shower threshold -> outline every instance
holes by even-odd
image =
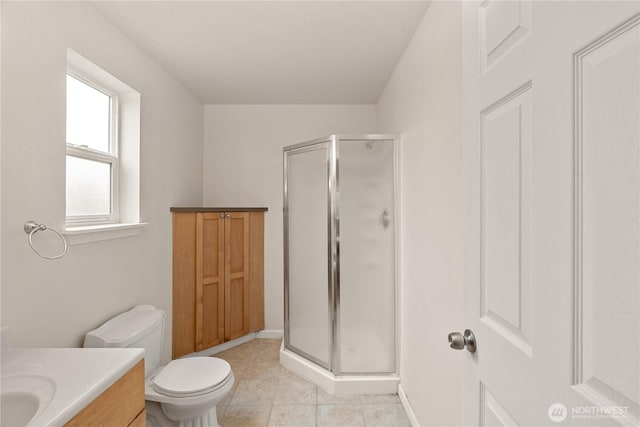
[[[338,395],[365,394],[394,394],[398,393],[399,378],[397,374],[387,374],[373,375],[369,374],[357,375],[347,375],[337,376],[323,368],[284,348],[284,342],[280,350],[280,362],[283,367],[313,383],[329,394]]]

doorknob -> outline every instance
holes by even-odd
[[[477,348],[475,336],[471,330],[468,329],[464,331],[464,335],[458,332],[453,332],[448,335],[449,344],[452,349],[461,350],[465,348],[471,353],[475,353]]]

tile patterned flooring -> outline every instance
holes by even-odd
[[[406,427],[411,426],[397,395],[365,395],[333,396],[282,367],[279,362],[280,339],[257,339],[214,355],[226,360],[231,364],[235,378],[235,383],[231,392],[218,406],[217,411],[219,421],[223,427],[283,426],[298,427],[312,426],[367,427]]]

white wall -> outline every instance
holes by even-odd
[[[203,105],[116,29],[87,2],[2,2],[2,157],[1,161],[2,235],[1,323],[9,327],[13,346],[80,346],[84,333],[110,317],[136,304],[149,303],[165,309],[168,315],[165,336],[165,359],[170,356],[171,294],[171,219],[169,207],[175,205],[201,204],[202,198],[202,175]],[[59,229],[63,227],[65,214],[65,77],[68,46],[141,93],[140,195],[141,220],[149,223],[140,236],[72,246],[65,257],[57,261],[47,261],[36,256],[29,247],[22,226],[26,220],[33,219]]]
[[[283,330],[283,247],[282,148],[289,145],[337,133],[376,133],[376,120],[375,107],[370,105],[347,106],[295,105],[206,105],[205,110],[204,155],[204,205],[209,206],[265,206],[269,209],[265,217],[265,315],[266,329]]]
[[[449,332],[464,329],[463,302],[463,191],[462,158],[461,6],[459,2],[436,1],[431,4],[422,22],[398,64],[378,103],[378,128],[383,132],[402,133],[402,154],[401,167],[402,191],[401,274],[402,278],[401,299],[401,382],[420,425],[461,425],[463,408],[463,353],[449,350],[446,337]]]

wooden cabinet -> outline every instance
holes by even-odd
[[[254,208],[245,210],[218,208],[172,208],[173,216],[173,358],[196,351],[200,351],[264,328],[264,293],[263,289],[264,271],[264,208]]]
[[[64,427],[98,426],[131,427],[142,426],[146,424],[144,372],[144,360],[140,362],[70,420]]]

